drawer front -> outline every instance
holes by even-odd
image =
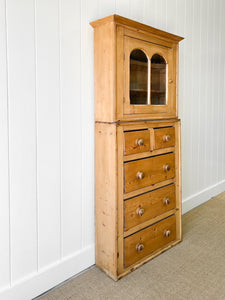
[[[145,152],[150,150],[150,135],[149,130],[139,130],[141,131],[124,132],[124,155],[126,155],[138,153]]]
[[[124,227],[125,231],[150,219],[160,215],[170,210],[175,208],[175,185],[174,184],[167,186],[144,194],[127,200],[124,203],[124,213],[125,223]]]
[[[162,155],[134,161],[128,162],[124,164],[124,173],[125,177],[124,181],[124,187],[125,193],[138,189],[169,179],[174,178],[175,174],[175,155],[176,154],[172,153]]]
[[[169,128],[164,128],[154,129],[155,147],[153,148],[158,149],[165,148],[174,146],[175,144],[175,128],[173,127],[167,127]]]
[[[161,221],[138,232],[124,239],[125,259],[124,264],[126,268],[141,259],[171,242],[176,239],[176,219],[174,215],[170,217]]]

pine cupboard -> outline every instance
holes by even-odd
[[[96,264],[116,281],[143,264],[181,241],[181,199],[180,164],[180,121],[177,114],[178,61],[178,44],[183,38],[116,15],[113,15],[90,23],[94,28],[95,92],[95,208]]]

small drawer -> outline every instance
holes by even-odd
[[[148,255],[164,246],[165,246],[176,239],[176,218],[174,214],[172,216],[146,228],[124,239],[125,259],[124,264],[126,268]]]
[[[136,131],[124,132],[124,155],[126,155],[138,153],[145,152],[150,150],[150,135],[149,130],[139,130],[141,131]]]
[[[164,128],[159,128],[154,129],[154,138],[155,142],[154,149],[159,149],[164,148],[171,147],[175,145],[175,128],[173,127],[168,127]]]
[[[175,185],[173,184],[141,195],[127,200],[124,203],[124,217],[125,221],[124,230],[126,231],[131,228],[162,214],[170,210],[175,208]]]
[[[174,178],[175,174],[175,153],[170,153],[166,154],[152,157],[133,161],[127,162],[124,165],[124,176],[125,174],[124,183],[124,189],[125,193],[145,187],[168,179]]]

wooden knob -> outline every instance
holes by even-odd
[[[170,84],[174,82],[173,81],[171,78],[169,81]]]
[[[136,249],[138,252],[142,252],[144,249],[144,245],[139,243],[136,245]]]
[[[165,198],[164,197],[163,202],[165,205],[169,205],[171,201],[170,198]]]
[[[171,136],[169,135],[164,135],[163,138],[164,142],[167,142],[171,140]]]
[[[136,140],[137,147],[138,146],[143,146],[144,142],[142,138],[140,138]]]
[[[136,211],[136,213],[140,216],[144,215],[144,211],[145,212],[143,208],[138,208]]]
[[[144,173],[139,171],[139,173],[138,171],[136,177],[137,175],[137,179],[143,179],[144,177]]]
[[[165,164],[163,167],[163,168],[165,172],[170,170],[170,165],[169,164]]]
[[[165,230],[164,232],[164,236],[167,237],[169,237],[171,233],[171,231],[169,230]]]

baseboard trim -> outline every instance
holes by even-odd
[[[29,300],[34,298],[53,288],[54,287],[77,274],[93,265],[95,263],[94,250],[94,244],[87,247],[76,253],[72,256],[67,258],[36,273],[29,276],[18,282],[11,287],[0,291],[0,299],[9,300],[22,300]]]
[[[225,191],[225,180],[222,181],[214,185],[209,187],[210,188],[205,189],[200,192],[193,195],[183,200],[182,205],[182,214],[184,214],[198,206],[206,202],[212,198],[213,197],[219,194],[224,191]]]

